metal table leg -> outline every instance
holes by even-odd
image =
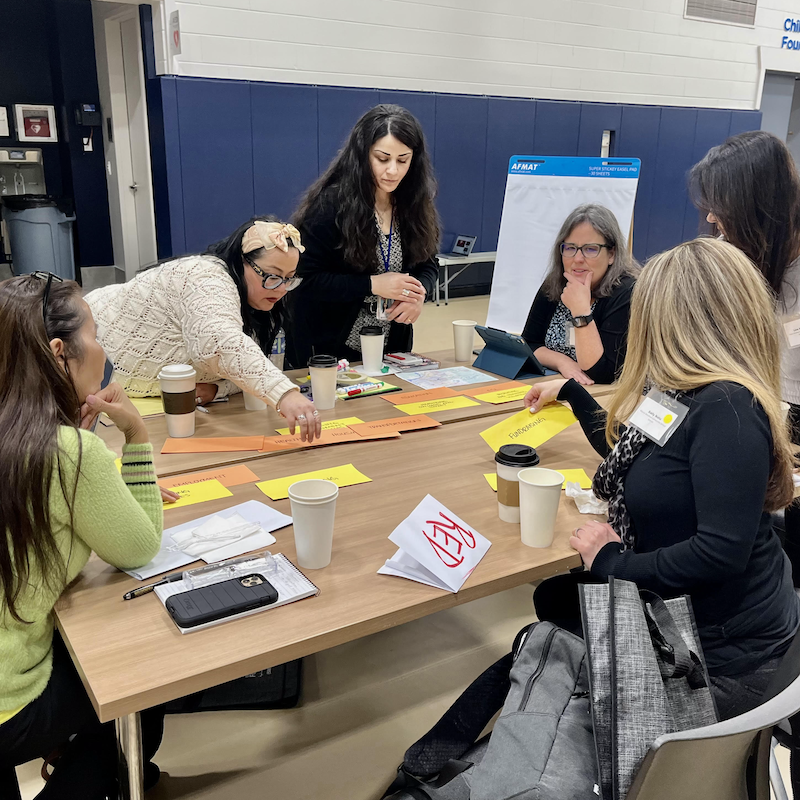
[[[447,263],[444,267],[445,271],[445,282],[444,286],[445,298],[445,306],[449,305],[449,285],[450,281],[449,274],[449,266]]]
[[[120,800],[143,800],[144,796],[143,775],[143,756],[141,723],[140,714],[136,712],[116,720],[116,728],[118,748]]]

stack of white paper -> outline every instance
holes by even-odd
[[[491,543],[431,496],[427,495],[414,510],[392,533],[388,538],[401,549],[378,570],[379,574],[398,576],[452,592],[458,591],[489,549]]]

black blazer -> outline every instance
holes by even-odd
[[[624,363],[627,346],[627,335],[630,312],[631,294],[636,281],[633,277],[625,276],[615,288],[611,295],[597,300],[593,314],[600,335],[604,350],[603,356],[591,367],[583,371],[586,375],[597,383],[612,383],[621,370]],[[531,308],[522,336],[533,350],[545,346],[545,336],[558,304],[549,300],[540,289],[537,293]]]
[[[346,345],[346,340],[366,298],[371,295],[370,273],[361,271],[343,259],[342,234],[336,222],[335,206],[323,197],[316,212],[299,227],[305,251],[300,258],[297,274],[304,279],[301,285],[289,294],[289,323],[287,327],[287,357],[293,368],[305,367],[312,353],[332,355],[359,361],[361,356]],[[428,299],[432,298],[438,273],[438,265],[434,256],[420,264],[409,266],[404,250],[404,270],[422,283],[426,290]],[[413,344],[413,326],[392,322],[386,345],[386,352],[409,351]],[[380,273],[377,261],[373,274]]]

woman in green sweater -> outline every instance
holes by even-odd
[[[0,529],[6,535],[0,542],[0,766],[12,766],[63,749],[41,798],[78,798],[93,800],[115,795],[116,755],[113,726],[100,724],[58,633],[54,633],[53,607],[66,587],[78,576],[93,551],[116,568],[134,568],[151,561],[161,545],[162,502],[153,467],[151,447],[143,421],[120,387],[114,384],[100,390],[106,356],[96,340],[96,326],[77,284],[38,274],[0,282]],[[114,464],[115,456],[97,436],[85,429],[102,410],[125,435],[121,475]],[[144,745],[150,757],[160,738],[164,713],[154,711],[143,726],[154,733]]]

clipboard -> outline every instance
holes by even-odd
[[[558,374],[544,367],[536,358],[530,347],[521,336],[494,328],[477,325],[475,329],[484,341],[486,345],[473,364],[474,367],[511,379],[521,379],[546,375]]]

